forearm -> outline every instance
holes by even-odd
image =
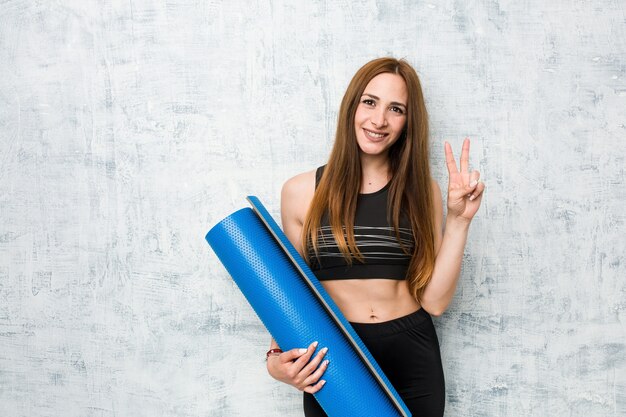
[[[421,303],[424,309],[432,315],[438,316],[442,314],[448,306],[454,295],[460,273],[465,245],[466,243],[470,222],[466,220],[453,216],[448,216],[440,249],[437,255],[431,280],[426,287],[421,299]]]
[[[270,349],[278,349],[280,348],[276,341],[272,337],[270,345]]]

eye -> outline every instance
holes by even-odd
[[[390,106],[390,110],[399,114],[404,114],[404,110],[400,107],[396,106],[392,106],[391,108]]]
[[[367,105],[372,106],[375,104],[374,100],[369,98],[365,98],[367,99],[363,99],[362,102],[363,103]]]

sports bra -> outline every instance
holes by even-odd
[[[311,269],[319,280],[359,279],[378,278],[405,280],[415,243],[409,220],[403,213],[400,217],[399,232],[400,238],[409,255],[405,253],[397,239],[393,226],[387,219],[387,201],[390,181],[381,189],[373,193],[363,194],[358,194],[354,226],[354,232],[356,244],[364,259],[363,263],[355,258],[350,266],[338,247],[334,238],[329,224],[328,213],[324,214],[321,221],[317,244],[318,252],[317,257],[311,246],[309,253],[310,265]],[[316,170],[316,189],[322,175],[325,165]]]

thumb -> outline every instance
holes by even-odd
[[[284,363],[290,362],[298,358],[307,352],[307,348],[294,348],[279,355],[279,358],[283,364]]]

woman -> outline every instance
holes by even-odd
[[[445,402],[444,381],[438,342],[431,318],[442,314],[452,299],[456,287],[469,225],[480,204],[484,188],[477,171],[469,172],[469,139],[464,140],[459,172],[449,144],[444,145],[449,177],[446,225],[442,234],[443,211],[441,191],[430,175],[427,114],[418,75],[406,61],[382,57],[367,63],[353,77],[341,103],[334,146],[327,165],[291,178],[283,186],[281,200],[282,223],[285,234],[308,262],[321,283],[357,332],[411,411],[418,416],[442,416]],[[283,352],[272,339],[267,362],[268,371],[274,378],[304,390],[304,409],[306,417],[326,415],[313,396],[325,383],[322,376],[329,363],[323,360],[327,350],[313,342],[309,347]]]

